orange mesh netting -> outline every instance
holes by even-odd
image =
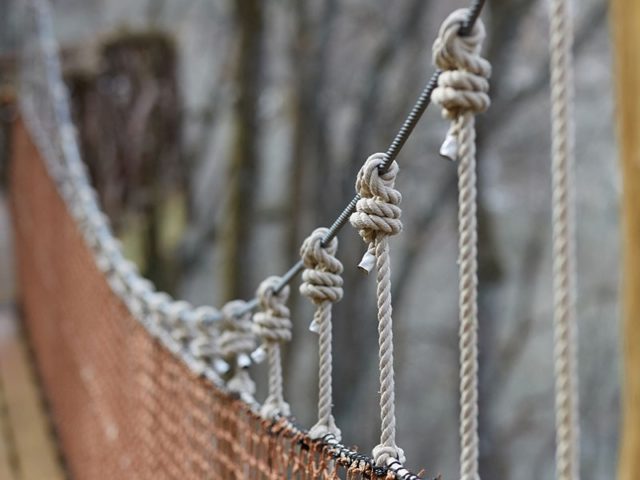
[[[261,418],[245,403],[221,391],[208,380],[197,376],[147,332],[110,288],[59,194],[24,126],[17,124],[10,186],[16,239],[18,274],[24,318],[63,454],[72,477],[80,479],[244,479],[321,478],[376,479],[387,478],[387,473],[372,471],[367,459],[345,449],[338,452],[319,442],[314,442],[285,420],[275,424]]]

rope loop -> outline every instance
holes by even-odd
[[[248,368],[251,363],[250,354],[255,350],[257,342],[253,327],[253,323],[250,312],[246,310],[246,302],[241,300],[234,300],[224,305],[221,311],[222,315],[222,321],[220,327],[221,332],[218,341],[219,354],[231,367],[231,375],[227,382],[228,389],[233,392],[252,396],[255,392],[255,384],[249,375]],[[247,312],[242,314],[239,312]]]
[[[365,243],[372,244],[378,237],[397,234],[402,231],[401,212],[399,205],[402,199],[400,192],[394,188],[395,181],[399,168],[397,162],[393,161],[386,172],[381,174],[379,169],[386,159],[386,153],[376,153],[369,157],[357,175],[356,184],[356,190],[361,197],[356,206],[356,211],[351,216],[350,220],[353,226],[358,230]]]
[[[399,170],[397,162],[393,161],[389,166],[386,172],[380,173],[380,168],[386,161],[386,153],[375,153],[368,158],[359,172],[356,181],[356,192],[361,196],[356,205],[356,211],[350,216],[350,222],[358,231],[360,235],[369,247],[359,266],[368,272],[373,268],[375,253],[374,251],[376,240],[385,236],[396,235],[402,231],[401,212],[399,205],[402,199],[400,192],[394,188],[396,176]]]
[[[443,117],[453,121],[440,152],[444,156],[453,160],[457,160],[460,138],[459,140],[462,118],[469,114],[483,113],[490,105],[488,80],[491,74],[491,64],[480,55],[483,40],[487,36],[481,19],[477,20],[468,35],[463,36],[459,34],[462,25],[468,17],[469,13],[468,9],[460,9],[451,13],[443,23],[433,47],[433,63],[444,72],[439,75],[437,88],[433,91],[432,100],[442,107]]]
[[[193,356],[199,360],[203,360],[209,363],[213,362],[215,358],[219,356],[219,351],[214,340],[215,336],[211,323],[211,318],[217,315],[217,310],[208,306],[202,306],[195,309],[193,313],[194,317],[194,321],[190,328],[192,338],[189,344],[189,350]]]
[[[290,319],[290,312],[286,304],[291,289],[286,285],[279,293],[274,292],[280,281],[280,277],[276,276],[271,276],[264,280],[260,285],[257,292],[260,311],[254,315],[254,321],[255,331],[258,336],[262,338],[264,344],[279,343],[287,342],[291,340],[291,333],[292,325]]]
[[[285,286],[276,294],[276,289],[282,279],[277,276],[270,276],[260,284],[257,293],[260,311],[254,315],[254,331],[262,340],[263,344],[261,348],[265,350],[268,358],[268,374],[269,378],[268,395],[263,405],[261,413],[264,417],[271,418],[290,415],[290,407],[283,397],[283,383],[281,357],[281,344],[291,340],[291,332],[292,326],[289,309],[286,305],[290,291],[289,286]]]
[[[399,191],[395,189],[395,181],[399,168],[396,162],[392,162],[387,170],[381,173],[380,168],[387,158],[385,153],[376,153],[367,159],[358,174],[356,182],[356,191],[361,196],[356,205],[356,212],[351,215],[350,222],[358,230],[361,237],[369,246],[360,266],[368,270],[374,263],[376,268],[376,288],[379,344],[380,398],[381,424],[381,436],[380,443],[373,451],[374,462],[379,467],[386,466],[390,461],[397,460],[404,464],[405,458],[404,452],[396,445],[395,390],[394,376],[390,257],[388,237],[400,233],[402,229],[400,202],[402,197]]]
[[[322,247],[322,241],[328,232],[328,228],[317,228],[303,243],[300,253],[305,269],[302,275],[303,282],[300,287],[301,294],[309,298],[314,305],[319,306],[327,302],[334,303],[340,301],[343,296],[343,280],[341,276],[343,265],[336,257],[338,243],[337,238],[333,238],[326,247]],[[317,333],[320,326],[316,317],[309,330]]]
[[[309,330],[319,334],[319,386],[318,421],[309,431],[310,438],[320,439],[330,434],[340,441],[342,432],[337,428],[332,412],[332,317],[331,304],[341,300],[343,295],[342,264],[336,257],[338,242],[335,237],[323,249],[322,242],[328,232],[328,228],[318,228],[304,241],[300,252],[305,269],[302,276],[303,280],[300,290],[316,307],[313,321]]]

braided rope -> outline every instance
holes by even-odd
[[[257,342],[250,313],[237,314],[245,309],[246,302],[239,300],[235,300],[224,305],[221,311],[223,319],[219,327],[221,332],[217,340],[220,356],[230,365],[231,375],[227,382],[227,387],[230,391],[242,395],[254,396],[255,391],[255,384],[251,378],[248,369],[251,363],[250,354],[255,350]]]
[[[316,308],[310,330],[319,334],[319,384],[318,421],[309,431],[310,437],[316,439],[322,438],[331,433],[339,442],[342,434],[336,425],[332,412],[333,397],[332,388],[332,304],[341,300],[343,295],[342,264],[336,257],[338,242],[334,237],[323,249],[322,242],[328,231],[328,228],[318,228],[305,240],[301,248],[301,256],[306,269],[303,273],[300,292],[309,298]]]
[[[573,86],[572,61],[572,29],[568,2],[564,0],[552,0],[550,14],[551,121],[552,129],[552,216],[553,240],[554,334],[555,405],[556,415],[556,477],[560,480],[575,480],[579,478],[579,441],[577,353],[575,301],[575,253],[573,195],[574,129],[572,118]]]
[[[402,196],[394,187],[395,181],[399,168],[396,161],[392,162],[388,170],[381,175],[379,169],[386,159],[386,154],[376,153],[368,158],[358,174],[356,182],[356,191],[361,197],[356,206],[356,212],[351,215],[350,220],[368,246],[367,255],[374,253],[377,274],[376,284],[379,344],[380,396],[381,420],[381,435],[380,444],[373,449],[373,457],[376,464],[381,466],[397,460],[404,464],[405,458],[403,450],[396,445],[395,391],[394,376],[391,283],[391,274],[388,236],[398,234],[402,229],[400,204]]]
[[[477,294],[478,285],[477,272],[477,210],[475,126],[475,115],[489,107],[488,80],[491,70],[490,64],[479,54],[485,34],[483,22],[479,19],[466,37],[459,35],[460,26],[468,16],[468,9],[461,9],[452,13],[443,23],[433,49],[434,62],[442,71],[437,89],[433,92],[433,101],[442,106],[445,118],[452,119],[452,124],[443,147],[451,158],[459,160],[458,171],[459,205],[458,217],[459,227],[459,297],[460,321],[459,332],[460,366],[460,476],[462,480],[479,480],[478,399],[478,341],[477,337],[478,321]]]
[[[266,351],[268,360],[268,394],[260,413],[267,418],[290,415],[290,405],[284,401],[283,390],[283,380],[281,358],[281,344],[291,340],[291,334],[292,324],[290,320],[290,312],[286,304],[290,290],[288,285],[276,294],[275,290],[280,281],[280,277],[272,276],[265,279],[258,288],[257,294],[260,304],[260,311],[254,315],[254,325],[256,333],[263,340],[263,347]]]

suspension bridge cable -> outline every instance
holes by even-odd
[[[381,164],[379,169],[380,173],[385,173],[396,158],[417,125],[430,103],[432,94],[437,85],[441,70],[436,70],[431,77],[419,96],[413,107],[385,153],[385,161]],[[357,193],[346,206],[329,228],[322,242],[323,247],[327,246],[347,222],[352,213],[356,210],[356,205],[360,197]],[[487,0],[474,0],[468,10],[469,14],[465,21],[461,25],[459,34],[463,36],[468,35],[478,18]],[[302,260],[296,263],[285,273],[280,278],[280,282],[273,290],[277,293],[292,281],[304,268]],[[246,307],[239,314],[254,310],[258,305],[258,299],[255,298],[247,302]]]

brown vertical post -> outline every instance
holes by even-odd
[[[256,183],[258,179],[259,144],[258,139],[259,124],[257,115],[261,82],[263,49],[262,38],[264,14],[263,2],[259,0],[232,0],[228,3],[234,9],[237,46],[233,76],[234,95],[232,133],[229,167],[225,187],[229,193],[223,228],[223,237],[221,245],[223,254],[222,275],[221,284],[223,285],[222,302],[253,296],[254,292],[248,281],[251,268],[249,251],[255,210],[254,200]]]
[[[640,86],[640,3],[636,0],[611,0],[611,22],[614,35],[615,59],[615,76],[617,96],[619,142],[623,183],[622,216],[623,228],[623,251],[622,264],[624,272],[623,279],[623,331],[622,336],[624,357],[623,368],[623,410],[621,430],[620,460],[618,476],[619,480],[640,480],[640,94],[638,90]]]

